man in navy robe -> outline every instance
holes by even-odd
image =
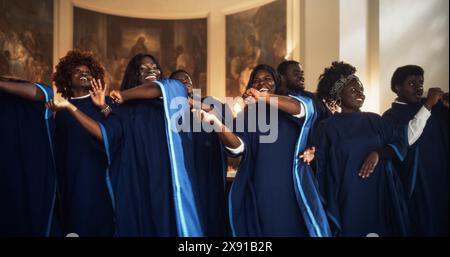
[[[408,125],[408,140],[409,146],[408,153],[404,161],[396,166],[400,173],[405,188],[408,207],[412,225],[412,236],[448,236],[449,222],[448,203],[449,163],[448,159],[449,149],[449,130],[448,93],[444,94],[440,88],[429,88],[427,98],[423,98],[424,71],[420,66],[412,65],[406,65],[396,69],[391,80],[391,88],[397,97],[391,108],[384,113],[383,117],[394,124]]]

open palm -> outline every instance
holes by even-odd
[[[105,84],[104,86],[100,79],[94,80],[96,79],[92,79],[91,82],[92,89],[90,91],[90,96],[94,104],[99,107],[103,108],[105,105],[105,98],[107,89],[107,85]]]

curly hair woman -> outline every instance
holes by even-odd
[[[93,57],[92,53],[73,50],[63,57],[56,66],[56,71],[52,76],[58,90],[65,99],[65,103],[70,103],[71,108],[58,111],[55,116],[55,146],[56,164],[59,180],[59,186],[61,193],[63,228],[64,233],[75,233],[81,236],[114,236],[113,210],[106,182],[107,158],[100,144],[92,138],[74,118],[71,113],[76,112],[84,116],[89,117],[97,122],[103,119],[105,112],[110,112],[111,98],[98,93],[94,90],[101,82],[103,86],[104,69],[100,63]],[[55,99],[46,104],[50,106],[59,99]]]
[[[331,108],[342,110],[321,122],[315,134],[314,141],[318,174],[319,187],[327,209],[327,213],[333,227],[334,234],[338,236],[365,236],[369,234],[376,234],[380,236],[402,236],[408,234],[408,220],[401,186],[397,175],[394,171],[391,161],[396,158],[402,160],[407,148],[407,143],[404,129],[391,126],[376,113],[360,112],[365,99],[363,84],[355,74],[356,68],[349,64],[342,62],[334,62],[321,75],[317,90],[318,95],[328,103]]]
[[[61,58],[56,66],[56,70],[52,79],[57,87],[57,91],[65,98],[84,96],[88,94],[91,87],[90,80],[93,78],[99,79],[104,85],[104,75],[105,71],[103,66],[96,60],[91,52],[75,50],[70,50],[65,56]]]

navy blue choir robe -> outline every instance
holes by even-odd
[[[307,91],[301,91],[300,95],[312,99],[312,104],[314,108],[314,117],[312,123],[311,131],[316,131],[317,128],[321,121],[331,116],[332,115],[331,111],[327,108],[324,102],[320,101],[314,93]],[[308,140],[308,147],[312,147],[313,145],[313,139],[314,133],[309,133]],[[313,169],[315,167],[313,159],[312,165]],[[294,95],[296,94],[291,93],[290,95]]]
[[[192,178],[198,186],[198,198],[199,208],[205,236],[228,236],[229,234],[227,203],[225,184],[226,180],[227,162],[225,152],[217,135],[214,131],[208,132],[203,129],[199,131],[195,131],[192,125],[187,136],[192,140],[192,157],[194,161],[194,168],[192,174]],[[228,106],[216,99],[211,97],[207,99],[209,103],[214,105],[215,110],[213,112],[220,120],[224,121],[225,115],[233,116]],[[195,122],[191,113],[190,117],[191,123]],[[216,112],[220,107],[222,112]]]
[[[314,141],[316,148],[317,177],[319,182],[319,189],[324,199],[324,204],[335,236],[365,236],[370,233],[375,233],[381,236],[402,236],[407,234],[409,228],[406,204],[403,199],[403,190],[400,181],[390,160],[380,160],[369,178],[363,179],[357,175],[365,159],[370,152],[378,150],[388,145],[394,149],[397,156],[401,161],[404,157],[407,149],[406,128],[399,128],[391,126],[378,115],[373,113],[359,112],[355,113],[337,113],[321,122],[315,134]]]
[[[315,178],[310,166],[306,165],[298,156],[306,148],[309,134],[315,119],[315,109],[311,98],[302,96],[290,96],[302,103],[305,108],[306,116],[301,119],[296,118],[289,114],[278,110],[278,120],[273,129],[278,129],[278,137],[274,143],[260,143],[260,135],[268,135],[267,131],[262,133],[258,125],[256,132],[250,132],[246,122],[244,132],[235,133],[243,140],[245,147],[244,153],[229,194],[229,207],[231,228],[234,236],[330,236],[331,234],[325,211],[322,205]],[[249,120],[248,111],[258,105],[249,105],[240,115],[244,115],[244,120]],[[265,115],[268,123],[270,113],[268,107]]]
[[[53,236],[58,235],[57,227],[58,223],[56,212],[57,189],[55,168],[52,153],[52,142],[53,124],[52,113],[46,109],[43,102],[34,102],[0,91],[0,204],[1,208],[0,215],[0,236]],[[46,101],[50,100],[53,96],[52,88],[42,84],[35,84],[43,92]]]
[[[439,103],[431,109],[431,115],[427,121],[426,125],[420,138],[408,149],[408,153],[404,161],[396,166],[400,173],[405,189],[405,195],[413,228],[412,232],[414,236],[448,236],[449,222],[448,224],[449,215],[448,211],[449,205],[448,191],[449,181],[449,162],[448,158],[449,150],[449,116],[448,108]],[[394,124],[405,125],[410,121],[423,105],[422,103],[416,105],[412,104],[403,104],[393,103],[391,108],[384,113],[382,116]]]
[[[155,82],[160,86],[164,99],[142,100],[133,100],[113,109],[112,113],[100,124],[107,156],[110,164],[107,177],[108,185],[113,201],[117,231],[116,236],[203,236],[203,230],[200,220],[196,197],[198,193],[196,184],[191,182],[192,173],[194,164],[188,149],[192,149],[192,142],[187,139],[187,134],[178,132],[173,128],[181,116],[189,107],[187,103],[187,93],[185,87],[177,81],[171,80],[165,80]],[[171,100],[177,97],[184,100],[184,105],[180,106],[170,107]]]
[[[106,173],[108,164],[104,149],[93,136],[86,131],[68,111],[64,110],[56,113],[55,120],[55,149],[57,173],[61,192],[63,216],[63,230],[65,234],[72,233],[77,233],[80,237],[87,236],[114,236],[113,210],[108,192],[106,180]],[[81,111],[88,116],[95,120],[99,121],[104,118],[99,108],[95,106],[90,97],[78,99],[70,99],[69,101]],[[111,100],[108,96],[107,103],[111,106]]]
[[[330,110],[325,106],[324,102],[320,101],[314,93],[307,91],[302,91],[301,95],[305,97],[311,98],[314,106],[315,112],[315,117],[312,130],[314,131],[317,127],[320,122],[321,121],[331,116],[332,114]],[[312,137],[314,133],[310,133],[310,137]]]

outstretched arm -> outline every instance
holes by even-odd
[[[300,103],[294,99],[288,96],[286,96],[278,95],[266,92],[261,92],[253,88],[249,88],[245,93],[246,96],[250,96],[254,97],[257,102],[260,98],[261,99],[279,109],[289,114],[293,115],[297,115],[301,113],[301,109],[302,107]],[[272,101],[269,100],[273,97],[276,97],[278,100],[278,105],[277,105]]]
[[[218,136],[221,141],[226,147],[234,149],[238,148],[241,144],[241,142],[237,136],[228,128],[214,115],[203,110],[193,110],[195,118],[200,121],[211,124],[214,128],[214,129]]]
[[[65,99],[62,99],[58,100],[52,100],[46,103],[46,107],[54,111],[58,111],[62,110],[67,109],[71,114],[88,132],[88,133],[92,135],[99,140],[103,140],[103,138],[99,124],[91,118],[82,112],[75,106]]]
[[[136,99],[151,99],[156,98],[162,96],[162,93],[160,89],[157,85],[152,82],[150,82],[135,87],[133,88],[122,91],[119,91],[113,90],[110,94],[114,101],[120,104],[126,101]]]
[[[41,90],[37,88],[37,86],[31,83],[10,82],[0,81],[0,90],[23,98],[29,100],[33,101],[44,102],[45,101],[45,97],[42,91]]]

